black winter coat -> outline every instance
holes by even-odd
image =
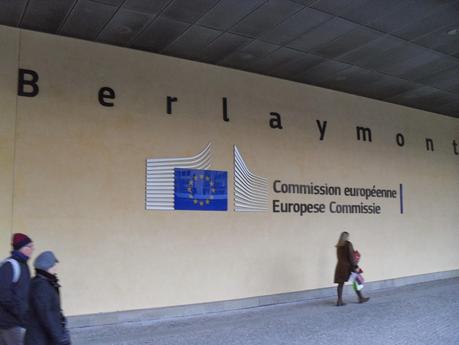
[[[70,345],[70,340],[69,335],[66,329],[66,322],[61,309],[60,294],[58,281],[56,276],[44,271],[37,270],[37,274],[32,280],[30,290],[30,300],[29,298],[30,312],[29,321],[25,337],[25,345]]]
[[[13,267],[11,263],[5,262],[0,268],[0,329],[7,329],[15,327],[25,327],[27,321],[28,307],[28,298],[30,282],[30,271],[27,262],[27,258],[23,255],[13,251],[11,258],[15,259],[19,264],[21,273],[18,282],[13,284]]]

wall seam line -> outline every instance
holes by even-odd
[[[17,137],[18,107],[19,97],[16,89],[15,106],[14,126],[13,131],[13,146],[12,169],[12,186],[11,209],[11,230],[10,228],[11,236],[15,231],[15,208],[16,186],[16,157]],[[17,74],[21,64],[21,60],[22,38],[22,34],[23,30],[21,28],[19,31],[18,47],[17,56],[17,66],[18,70],[16,72]]]

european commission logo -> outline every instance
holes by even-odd
[[[227,171],[202,170],[194,169],[184,169],[176,168],[174,171],[175,186],[174,201],[174,210],[181,210],[217,211],[227,211]]]
[[[146,197],[145,202],[147,210],[185,210],[208,211],[226,211],[228,207],[228,175],[226,171],[210,170],[212,159],[212,148],[210,142],[201,152],[194,156],[179,158],[164,158],[146,159]],[[234,210],[240,212],[255,212],[268,210],[268,179],[254,175],[248,168],[239,150],[234,145]]]

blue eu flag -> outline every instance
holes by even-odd
[[[227,171],[221,171],[174,168],[175,183],[174,204],[175,210],[190,210],[213,211],[227,211]]]

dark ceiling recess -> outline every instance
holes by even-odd
[[[37,0],[0,0],[0,24],[137,49],[209,63],[281,78],[404,105],[459,118],[459,1],[437,0]]]

